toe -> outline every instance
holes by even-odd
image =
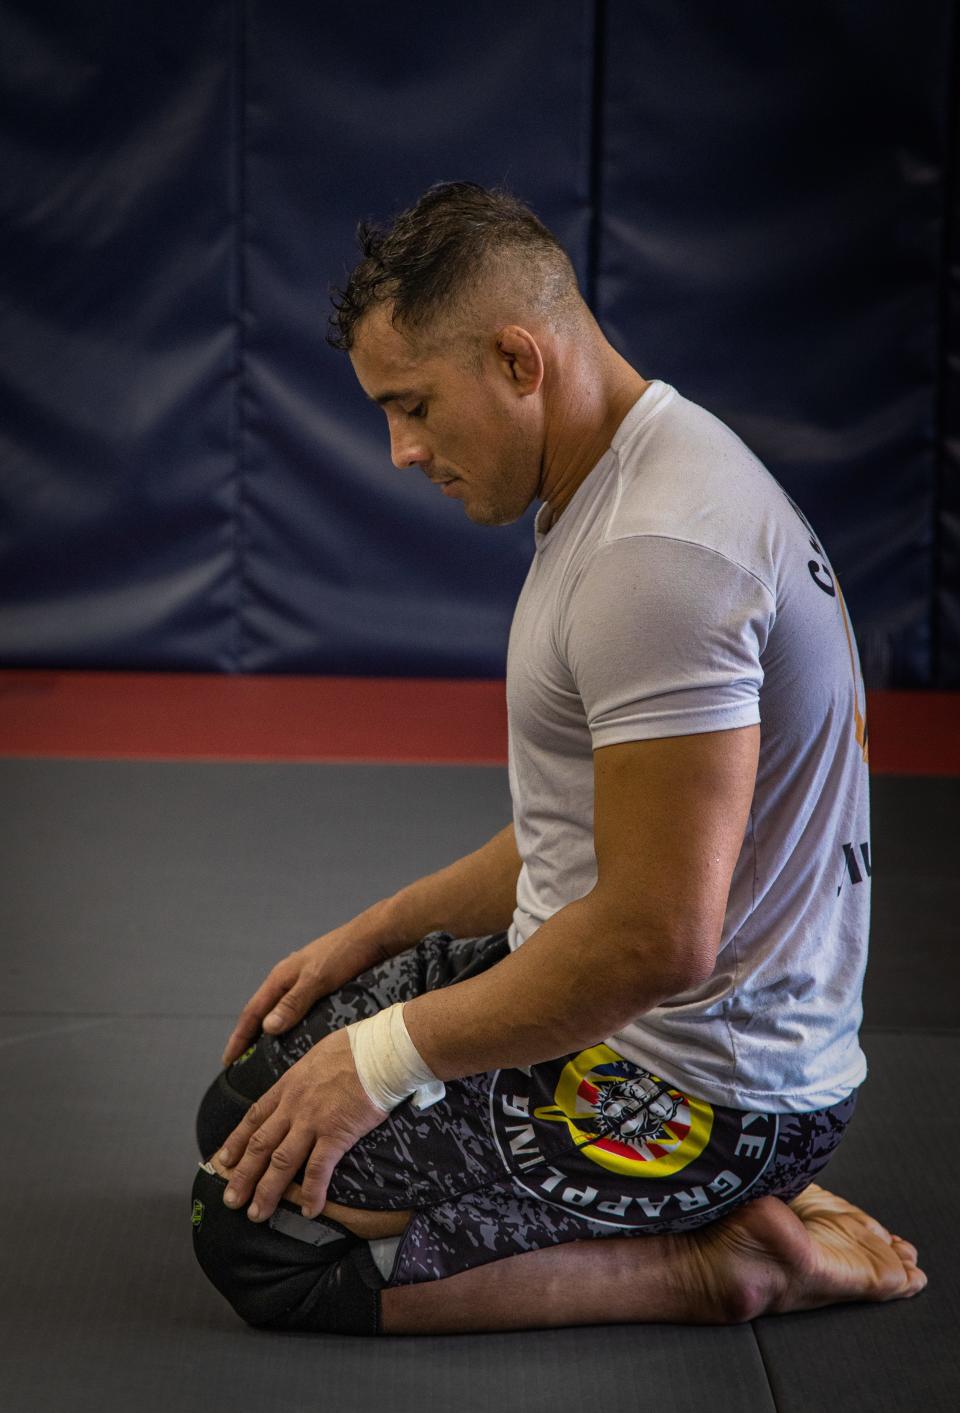
[[[892,1293],[892,1298],[907,1298],[917,1294],[925,1288],[928,1282],[927,1276],[916,1264],[917,1254],[915,1248],[909,1243],[895,1237],[893,1241],[893,1249],[902,1264],[902,1284],[900,1289]]]
[[[910,1242],[898,1235],[892,1235],[892,1242],[899,1251],[904,1252],[908,1255],[911,1261],[915,1264],[917,1260],[918,1254],[917,1248]]]
[[[915,1246],[901,1238],[895,1235],[892,1239],[892,1244],[895,1250],[905,1264],[916,1265],[918,1258],[918,1252]]]

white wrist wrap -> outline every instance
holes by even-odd
[[[425,1063],[411,1040],[403,1018],[403,1002],[398,1002],[361,1021],[350,1024],[346,1029],[359,1079],[372,1103],[389,1112],[411,1094],[415,1108],[423,1109],[445,1096],[445,1087]]]

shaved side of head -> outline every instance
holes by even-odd
[[[464,182],[434,185],[386,231],[361,222],[357,233],[363,256],[342,290],[333,292],[334,309],[328,341],[335,347],[349,351],[365,317],[374,307],[389,305],[392,325],[420,349],[451,355],[463,366],[478,370],[496,330],[512,323],[561,335],[575,333],[593,318],[581,295],[572,263],[560,244],[529,208],[509,193]]]

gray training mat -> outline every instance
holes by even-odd
[[[730,1328],[623,1325],[463,1336],[358,1338],[274,1333],[247,1328],[204,1278],[192,1255],[189,1192],[196,1160],[192,1119],[240,1007],[278,957],[393,889],[481,844],[510,817],[506,775],[501,769],[0,760],[1,925],[6,965],[0,1020],[5,1196],[0,1224],[0,1408],[6,1413],[137,1407],[139,1413],[208,1410],[237,1400],[245,1408],[420,1411],[425,1407],[565,1412],[603,1401],[632,1409],[667,1400],[672,1411],[951,1410],[960,1407],[958,1244],[953,1212],[960,1148],[956,1119],[958,1080],[955,822],[960,814],[960,780],[875,779],[875,926],[864,1041],[871,1069],[851,1128],[824,1180],[917,1244],[931,1286],[913,1302],[837,1307]]]

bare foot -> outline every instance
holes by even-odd
[[[693,1253],[709,1308],[724,1310],[734,1322],[752,1319],[760,1315],[805,1310],[850,1301],[882,1302],[914,1296],[927,1285],[927,1276],[918,1268],[916,1247],[893,1234],[859,1208],[814,1184],[788,1205],[769,1196],[747,1204],[722,1222],[699,1233]]]
[[[808,1235],[820,1248],[822,1264],[829,1266],[837,1278],[844,1266],[851,1280],[872,1280],[875,1294],[859,1293],[849,1298],[884,1300],[907,1298],[918,1293],[927,1285],[927,1278],[917,1265],[918,1252],[913,1244],[892,1233],[873,1217],[844,1199],[812,1183],[799,1197],[789,1204],[790,1210],[800,1218]]]

